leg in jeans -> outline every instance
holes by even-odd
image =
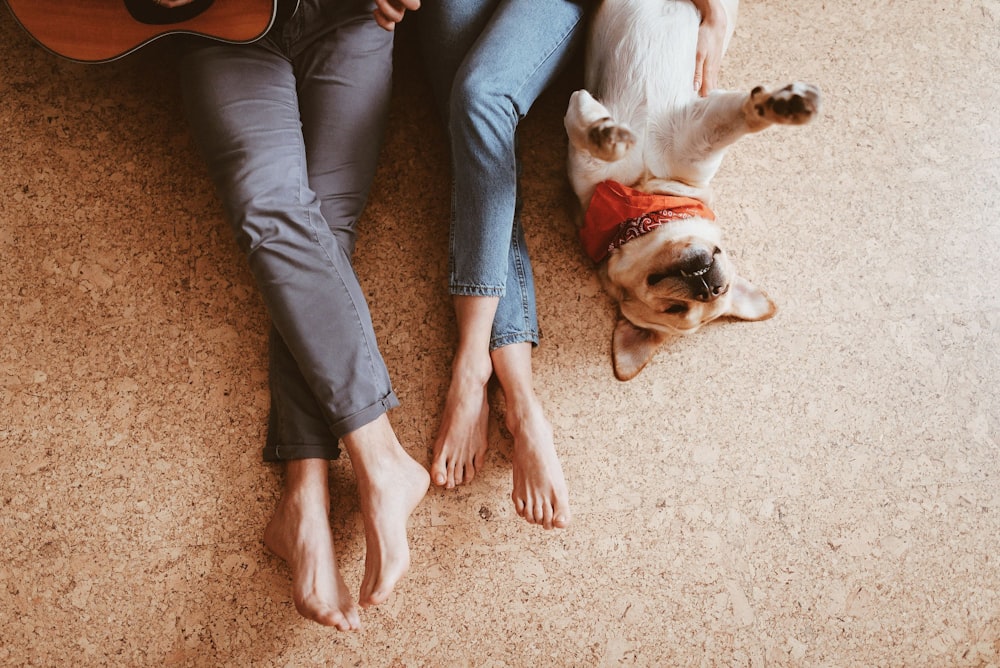
[[[570,519],[568,496],[549,427],[531,384],[530,349],[539,341],[533,282],[519,217],[518,170],[515,141],[516,125],[570,56],[582,33],[583,5],[566,0],[540,3],[534,0],[439,1],[420,10],[424,47],[435,92],[447,119],[452,151],[453,181],[450,290],[454,296],[460,336],[441,430],[436,441],[432,474],[435,484],[451,487],[472,480],[486,451],[487,381],[495,370],[507,403],[507,424],[514,437],[514,503],[520,515],[545,527],[564,526]]]
[[[264,535],[268,546],[292,566],[296,607],[308,618],[344,629],[359,628],[358,615],[336,567],[328,518],[327,460],[337,456],[337,439],[343,438],[358,476],[368,547],[361,597],[362,605],[383,601],[408,564],[404,522],[426,487],[426,472],[401,449],[384,413],[397,403],[376,343],[365,301],[351,264],[355,226],[373,174],[389,95],[391,38],[374,25],[366,3],[357,3],[337,17],[319,17],[315,3],[306,1],[282,34],[247,47],[202,43],[192,47],[181,61],[182,83],[192,128],[272,318],[270,378],[272,407],[265,458],[289,460],[282,500]],[[388,485],[405,491],[387,503],[384,491]],[[381,468],[369,465],[374,457],[381,459]]]

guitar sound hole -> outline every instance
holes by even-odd
[[[193,19],[211,6],[214,0],[195,0],[189,4],[174,8],[161,7],[152,0],[122,0],[131,15],[138,22],[149,25],[167,25],[179,23]]]

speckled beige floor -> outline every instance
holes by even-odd
[[[1000,5],[994,0],[877,3],[774,0],[746,3],[723,77],[730,88],[808,80],[825,90],[823,115],[814,126],[752,137],[733,148],[716,182],[719,214],[740,267],[779,302],[779,315],[769,322],[719,324],[663,351],[635,381],[619,384],[610,373],[609,342],[613,313],[577,243],[565,206],[561,115],[579,72],[571,72],[539,102],[523,129],[527,231],[535,262],[544,339],[535,356],[538,388],[549,409],[572,493],[576,521],[569,530],[547,533],[522,523],[510,506],[509,441],[494,424],[488,470],[467,490],[430,493],[412,520],[413,569],[386,606],[364,613],[364,632],[344,635],[299,619],[290,600],[289,573],[259,540],[280,486],[280,471],[258,461],[266,414],[265,315],[189,139],[164,51],[154,47],[114,65],[87,67],[62,62],[34,47],[5,12],[0,12],[0,625],[0,666],[232,666],[1000,666],[1000,355]],[[445,284],[447,169],[440,136],[404,33],[394,114],[356,259],[403,406],[390,415],[410,453],[427,464],[443,396],[454,333]],[[361,577],[364,544],[349,462],[334,463],[335,528],[345,575],[355,591]]]

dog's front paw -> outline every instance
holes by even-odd
[[[610,118],[604,118],[590,125],[587,132],[588,147],[589,151],[594,157],[604,161],[611,162],[621,160],[632,146],[636,143],[636,137],[626,126],[617,124]]]
[[[821,96],[818,87],[805,83],[795,82],[773,92],[761,86],[754,88],[751,92],[745,106],[749,122],[766,125],[772,123],[795,125],[801,125],[809,122],[819,111]]]

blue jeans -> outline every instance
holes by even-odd
[[[351,262],[357,225],[374,175],[390,99],[392,36],[378,27],[371,15],[374,4],[366,0],[302,0],[296,13],[262,40],[250,45],[225,45],[195,38],[185,41],[180,66],[182,91],[191,128],[271,318],[269,377],[271,407],[265,460],[338,457],[338,439],[377,418],[398,403],[377,345],[367,304]]]
[[[452,295],[500,297],[491,335],[490,349],[521,342],[538,343],[539,334],[532,272],[520,219],[519,166],[516,143],[516,127],[534,102],[569,60],[583,36],[585,2],[569,0],[431,0],[416,13],[422,49],[437,104],[447,124],[452,160],[452,213],[449,246],[449,288]]]

